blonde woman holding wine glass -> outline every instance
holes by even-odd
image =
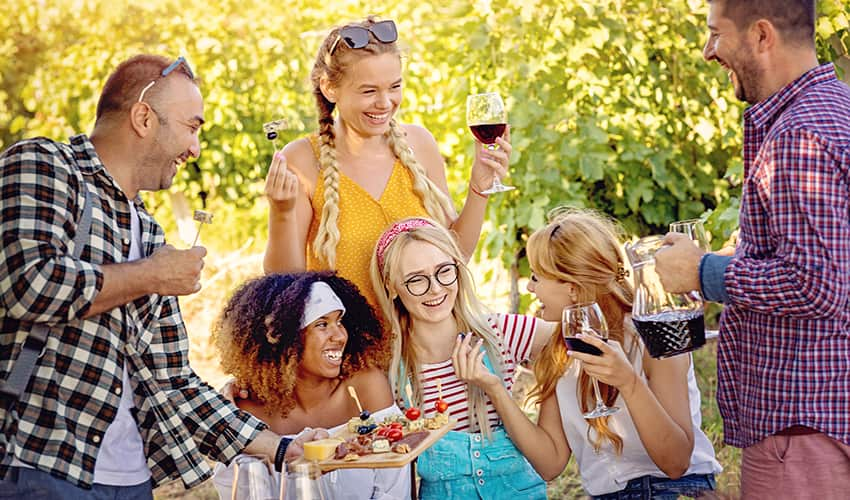
[[[263,266],[267,273],[309,270],[334,270],[357,285],[372,305],[378,306],[369,278],[369,263],[375,243],[386,225],[406,217],[425,216],[437,221],[457,234],[465,260],[471,256],[478,242],[488,197],[483,191],[489,187],[494,176],[505,175],[511,152],[509,132],[496,139],[499,149],[488,149],[476,142],[466,201],[458,215],[452,202],[446,178],[446,165],[435,138],[424,127],[398,122],[396,115],[402,104],[403,83],[402,62],[397,40],[401,36],[394,21],[369,18],[363,21],[339,26],[330,31],[319,48],[311,73],[312,90],[317,104],[318,129],[313,135],[293,141],[275,155],[268,173],[265,190],[269,203],[269,235]]]
[[[549,480],[560,474],[571,457],[575,457],[586,492],[595,499],[613,499],[625,494],[643,498],[676,498],[679,494],[694,496],[714,488],[714,474],[721,470],[712,446],[701,429],[700,400],[690,355],[661,359],[650,358],[631,322],[633,289],[628,280],[616,227],[608,218],[590,211],[568,210],[557,213],[550,224],[532,233],[526,247],[532,275],[527,288],[540,300],[542,319],[559,321],[564,308],[575,304],[595,302],[608,327],[608,342],[588,333],[573,336],[602,353],[597,355],[584,352],[568,338],[554,335],[534,362],[537,384],[532,394],[541,401],[537,426],[513,413],[509,406],[496,404],[515,443],[542,477]],[[598,404],[592,381],[598,380],[602,404],[621,409],[607,416],[587,418],[586,414]]]

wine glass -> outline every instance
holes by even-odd
[[[586,336],[594,335],[607,343],[608,333],[608,327],[600,308],[596,302],[576,304],[565,307],[562,312],[562,334],[566,343],[570,350],[595,355],[602,355],[602,351],[592,345],[575,337],[579,334]],[[591,377],[596,399],[596,405],[594,409],[582,415],[586,419],[598,418],[612,415],[620,410],[618,406],[607,407],[602,399],[597,379]]]
[[[710,251],[710,247],[707,234],[702,220],[697,218],[673,222],[669,224],[669,232],[676,232],[685,234],[699,246],[703,250],[707,252]]]
[[[496,138],[501,137],[504,133],[507,126],[507,116],[504,104],[499,94],[495,92],[469,95],[467,99],[467,123],[474,136],[489,150],[494,150],[500,147],[496,143]],[[503,185],[496,174],[492,185],[489,189],[482,191],[482,194],[491,194],[513,190],[514,186]]]
[[[706,230],[700,218],[677,221],[669,224],[669,231],[685,234],[699,247],[706,252],[710,252],[711,250]],[[694,290],[686,294],[695,300],[704,300],[699,290]]]
[[[277,500],[279,496],[277,482],[271,470],[269,465],[263,457],[240,455],[235,460],[235,469],[232,487],[232,497],[249,500]]]

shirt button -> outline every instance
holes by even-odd
[[[479,469],[476,471],[476,475],[480,477],[483,475],[483,470],[481,469]]]
[[[125,237],[125,238],[122,239],[122,243],[125,245],[129,245],[130,243],[130,239]]]
[[[473,453],[473,457],[478,458],[480,457],[480,452],[478,451],[474,451]]]
[[[475,434],[474,439],[476,442],[480,442],[481,441],[481,437],[480,435],[476,435]]]
[[[483,486],[485,482],[483,479],[479,479],[478,482],[478,484]]]
[[[116,386],[114,390],[115,394],[117,395],[121,395],[122,390],[121,386]]]
[[[92,441],[97,444],[98,443],[100,442],[100,437],[96,435],[94,437],[93,435]]]

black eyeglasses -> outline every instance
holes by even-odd
[[[180,66],[182,65],[188,73],[189,77],[194,80],[194,74],[186,59],[182,56],[179,56],[176,60],[164,69],[161,72],[159,76],[144,87],[141,92],[137,102],[142,102],[146,92],[161,78],[163,78],[167,76]]]
[[[346,26],[340,29],[337,37],[330,49],[329,54],[333,54],[338,44],[342,40],[350,49],[361,49],[368,45],[370,32],[374,35],[376,39],[382,43],[392,43],[396,41],[398,36],[396,25],[393,20],[386,20],[375,23],[369,27],[355,26]]]
[[[421,296],[426,294],[431,288],[431,276],[427,275],[414,275],[405,281],[404,284],[408,292],[414,296]],[[455,263],[450,263],[440,266],[433,275],[434,280],[444,287],[448,287],[456,282],[458,278],[458,265]]]

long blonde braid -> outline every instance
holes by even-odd
[[[324,190],[324,201],[318,230],[313,245],[316,255],[323,256],[329,267],[334,269],[336,248],[340,238],[340,233],[338,228],[339,208],[339,167],[336,156],[333,110],[334,104],[327,100],[322,93],[318,92],[316,96],[319,112],[319,160]]]
[[[394,118],[390,123],[390,128],[387,135],[388,143],[394,154],[413,175],[413,190],[422,201],[430,217],[447,227],[452,222],[450,218],[454,211],[451,199],[431,181],[426,172],[413,153],[407,141],[405,133]]]

